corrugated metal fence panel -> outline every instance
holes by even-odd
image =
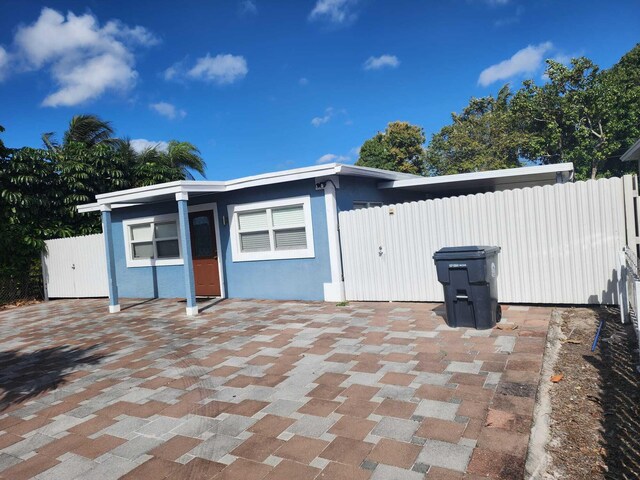
[[[102,234],[56,239],[46,241],[47,248],[44,258],[45,283],[49,298],[58,298],[97,297],[108,296],[108,285],[104,239]]]
[[[339,216],[346,295],[349,301],[443,301],[442,287],[437,281],[432,254],[443,246],[479,245],[500,245],[498,286],[500,302],[520,303],[617,304],[619,254],[625,244],[625,216],[622,178],[611,178],[438,199],[342,212]]]

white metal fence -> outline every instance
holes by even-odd
[[[438,283],[432,253],[445,246],[476,245],[496,245],[502,248],[499,258],[498,290],[500,302],[523,303],[579,304],[618,304],[620,253],[626,243],[624,186],[621,177],[422,201],[343,212],[339,215],[346,299],[357,301],[443,301],[442,286]]]
[[[105,247],[103,233],[93,235],[55,239],[46,241],[46,250],[43,256],[43,269],[45,292],[49,298],[62,298],[97,297],[108,296],[108,286]]]

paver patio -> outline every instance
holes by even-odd
[[[196,318],[184,316],[184,304],[174,300],[128,301],[120,314],[107,315],[105,299],[57,300],[0,312],[0,477],[14,480],[34,477],[40,479],[177,478],[230,480],[265,479],[395,479],[522,478],[536,391],[551,308],[505,306],[502,327],[486,331],[446,328],[440,304],[353,303],[345,308],[323,303],[227,300],[209,308]]]

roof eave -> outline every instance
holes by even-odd
[[[572,162],[558,164],[539,166],[523,167],[507,169],[468,173],[430,177],[424,177],[383,182],[378,185],[380,189],[411,187],[437,185],[448,183],[461,183],[474,181],[491,180],[507,180],[514,177],[532,176],[544,174],[562,174],[570,177],[574,169]]]
[[[640,160],[640,138],[621,156],[621,161],[629,161]]]

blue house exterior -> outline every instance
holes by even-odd
[[[437,177],[426,177],[350,165],[329,164],[319,166],[276,172],[226,181],[180,181],[97,195],[96,203],[78,206],[80,212],[101,211],[109,277],[109,311],[119,312],[119,297],[148,298],[186,298],[186,314],[197,315],[196,297],[210,297],[321,301],[341,301],[345,300],[339,232],[338,212],[444,196],[535,185],[551,184],[570,180],[574,167],[570,164],[531,167]]]
[[[213,220],[214,254],[217,263],[217,277],[213,281],[213,297],[322,301],[344,301],[339,243],[338,211],[425,198],[423,193],[379,188],[379,182],[418,178],[414,175],[336,164],[320,166],[280,172],[224,182],[182,181],[97,195],[97,203],[78,207],[81,212],[101,210],[107,251],[110,291],[110,312],[119,311],[119,297],[146,298],[187,298],[187,314],[197,314],[196,297],[202,295],[197,277],[206,277],[215,266],[199,267],[191,251],[198,241],[193,232],[193,216],[200,212]],[[260,221],[266,217],[263,212],[269,213],[269,231],[244,231],[242,223]],[[162,250],[171,249],[169,257],[162,259]],[[168,238],[159,235],[163,230],[171,231]],[[265,244],[269,233],[271,246]]]

